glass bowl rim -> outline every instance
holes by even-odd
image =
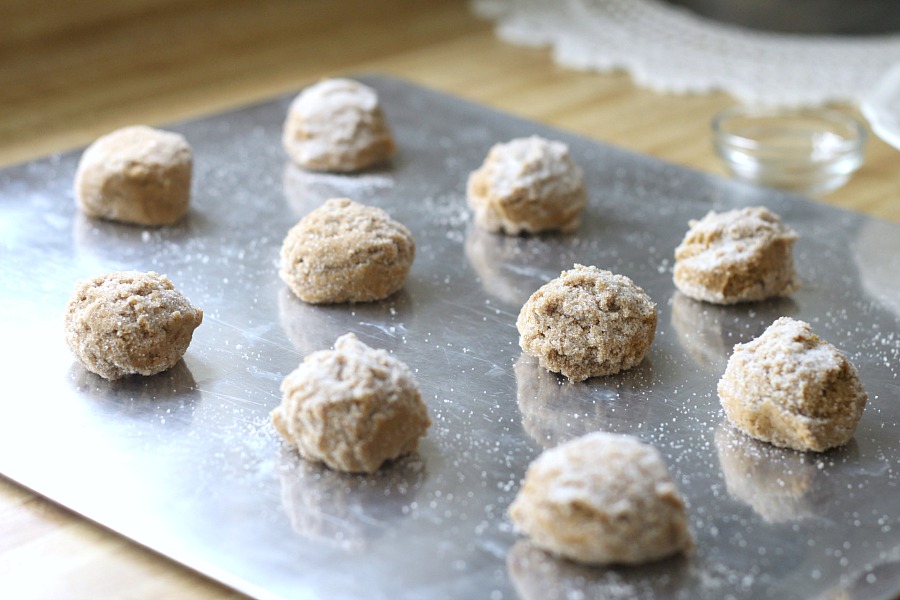
[[[736,105],[723,109],[714,115],[711,125],[718,144],[750,150],[764,150],[768,144],[749,136],[727,131],[726,124],[738,118],[753,119],[787,119],[800,117],[810,119],[815,119],[825,124],[833,125],[833,127],[822,127],[823,132],[827,131],[838,136],[840,140],[832,145],[833,154],[837,155],[861,150],[867,138],[867,130],[861,120],[842,110],[827,108],[812,108],[806,107],[794,108]],[[797,155],[794,151],[782,151],[786,154]],[[786,132],[790,128],[786,122],[783,127]],[[834,130],[841,127],[840,133]]]

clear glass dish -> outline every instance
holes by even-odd
[[[854,117],[844,112],[828,109],[789,109],[734,106],[721,112],[714,117],[712,124],[715,149],[735,178],[809,195],[823,195],[843,185],[863,162],[865,140],[867,135],[864,125]]]
[[[861,104],[861,111],[868,121],[873,132],[887,143],[900,150],[900,64],[897,64],[885,74],[873,88],[864,97]]]

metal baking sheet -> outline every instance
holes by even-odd
[[[400,148],[390,165],[357,175],[310,174],[290,166],[278,140],[289,97],[169,127],[186,135],[195,151],[195,180],[191,213],[174,227],[150,229],[85,219],[74,211],[72,185],[79,152],[58,155],[0,171],[0,208],[4,397],[0,422],[0,472],[95,521],[250,595],[262,598],[744,598],[887,598],[900,591],[900,402],[900,227],[793,196],[699,174],[385,77],[361,78],[378,90]],[[659,447],[687,501],[696,553],[638,568],[586,568],[554,560],[517,538],[504,516],[528,464],[542,449],[595,429],[631,433]],[[434,423],[419,452],[370,477],[342,475],[307,463],[282,447],[267,420],[279,400],[279,382],[306,354],[329,346],[348,330],[372,346],[386,348],[415,371]],[[714,389],[733,344],[752,339],[781,314],[810,321],[819,335],[841,347],[857,366],[871,398],[852,443],[821,455],[775,449],[735,433],[724,420]],[[659,333],[644,363],[622,375],[569,385],[519,352],[514,319],[530,292],[578,261],[630,276],[659,303]],[[77,365],[63,343],[62,314],[75,280],[122,268],[164,272],[206,315],[182,364],[155,377],[107,383]],[[290,295],[277,276],[278,249],[287,230],[307,212],[335,195],[381,206],[411,229],[417,242],[417,257],[404,290],[384,301],[364,305],[306,306]],[[708,211],[760,204],[768,206],[800,233],[795,255],[804,286],[789,299],[734,307],[709,306],[679,296],[671,283],[672,255],[690,220]],[[473,229],[464,202],[465,180],[493,143],[532,133],[563,140],[585,170],[590,199],[581,228],[575,234],[506,238]]]

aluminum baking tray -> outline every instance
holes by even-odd
[[[900,590],[900,378],[900,227],[779,192],[699,174],[385,77],[361,77],[377,89],[399,144],[399,155],[386,167],[355,175],[309,174],[290,166],[278,140],[290,97],[170,126],[186,135],[196,152],[193,202],[188,217],[173,227],[150,229],[85,219],[74,211],[72,184],[79,152],[61,154],[0,171],[0,208],[4,395],[0,423],[0,472],[98,523],[247,594],[263,598],[739,598],[888,598]],[[585,568],[552,559],[516,537],[504,515],[528,464],[542,449],[595,429],[631,433],[659,447],[687,501],[696,553],[638,568]],[[370,477],[343,475],[306,463],[284,449],[267,421],[282,379],[311,351],[326,348],[348,330],[372,346],[386,348],[415,371],[434,423],[419,452]],[[858,367],[871,399],[851,443],[821,456],[776,449],[737,434],[725,421],[714,390],[733,343],[750,340],[781,314],[810,321],[821,336],[841,347]],[[514,320],[529,293],[578,261],[630,276],[659,303],[659,333],[644,363],[621,375],[569,385],[520,354]],[[206,315],[182,364],[159,376],[108,383],[81,369],[64,346],[61,317],[75,280],[121,268],[163,271]],[[417,257],[405,288],[382,303],[310,307],[293,298],[277,276],[278,249],[287,230],[310,209],[337,195],[382,207],[411,229],[417,242]],[[710,210],[763,204],[800,232],[795,255],[804,286],[789,299],[729,308],[696,303],[677,294],[671,282],[673,251],[691,220]],[[506,238],[473,229],[464,201],[465,180],[493,143],[532,134],[564,140],[585,170],[590,199],[580,230],[572,234]]]

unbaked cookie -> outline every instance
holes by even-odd
[[[376,350],[359,341],[353,333],[339,337],[333,350],[318,351],[308,355],[300,366],[282,381],[282,404],[272,412],[272,422],[279,434],[307,460],[322,462],[334,470],[374,473],[386,462],[412,452],[430,425],[427,409],[421,398],[418,386],[409,368],[383,350]]]
[[[588,564],[622,563],[633,564],[648,562],[692,548],[684,504],[657,450],[631,436],[597,432],[573,440],[543,453],[528,468],[524,482],[509,510],[510,517],[517,529],[529,537],[536,546],[562,557]]]
[[[87,216],[140,225],[153,226],[171,224],[183,216],[189,206],[192,171],[192,151],[186,139],[180,134],[155,129],[145,126],[130,126],[112,132],[99,138],[85,150],[80,160],[75,177],[75,195],[77,205]]]
[[[65,320],[65,335],[68,346],[81,364],[90,371],[111,381],[133,374],[151,375],[167,370],[180,360],[190,344],[193,332],[202,322],[203,310],[191,305],[166,276],[153,272],[114,272],[78,282],[66,309]]]
[[[475,224],[487,230],[514,235],[526,232],[531,233],[549,230],[572,231],[579,225],[580,213],[587,200],[581,168],[574,163],[565,144],[535,136],[494,145],[480,168],[470,174],[467,187],[467,203],[474,213]]]
[[[844,444],[852,438],[868,398],[855,368],[842,353],[813,333],[809,324],[783,316],[774,322],[761,336],[745,344],[737,344],[718,385],[718,393],[726,415],[733,424],[751,437],[780,446],[802,451],[822,451]]]
[[[364,205],[345,199],[331,199],[299,221],[288,233],[281,248],[280,277],[300,299],[312,304],[374,301],[386,298],[402,287],[414,259],[415,245],[411,232],[379,208]]]
[[[296,164],[310,170],[345,172],[357,171],[390,158],[395,153],[395,144],[374,89],[355,81],[347,79],[327,79],[307,88],[294,99],[290,106],[283,130],[282,142],[285,149]]]
[[[561,373],[573,381],[581,381],[590,377],[610,375],[635,366],[642,361],[654,339],[657,321],[656,306],[647,294],[630,279],[595,267],[576,264],[573,269],[562,272],[560,276],[538,289],[522,307],[516,323],[520,336],[520,347],[527,353],[538,358],[544,368]]]
[[[691,220],[689,231],[675,251],[674,284],[684,294],[695,299],[717,304],[731,304],[789,295],[797,286],[793,258],[793,246],[798,236],[795,231],[783,224],[778,216],[763,207],[752,207],[720,213],[710,211],[701,221]]]

